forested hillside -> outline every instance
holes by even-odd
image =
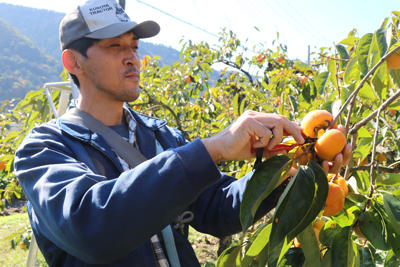
[[[16,97],[23,97],[27,91],[40,87],[44,82],[57,80],[62,69],[55,59],[45,54],[32,43],[28,38],[0,19],[0,78],[0,100],[10,99]]]

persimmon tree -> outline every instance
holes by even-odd
[[[215,266],[360,266],[381,264],[385,266],[399,266],[400,244],[400,153],[399,129],[400,111],[400,69],[393,69],[392,58],[400,51],[399,12],[393,12],[392,17],[384,19],[376,31],[359,37],[353,30],[333,47],[321,48],[313,57],[311,64],[289,59],[285,45],[276,40],[269,44],[252,46],[240,40],[233,32],[226,30],[221,32],[218,44],[213,46],[205,42],[195,43],[189,41],[183,44],[180,60],[171,65],[162,65],[157,57],[143,55],[141,75],[141,95],[137,101],[129,104],[137,111],[167,120],[171,126],[180,129],[188,140],[210,136],[224,129],[246,110],[278,113],[300,124],[303,118],[313,110],[325,110],[334,115],[325,130],[332,128],[335,123],[343,125],[347,131],[346,140],[353,147],[353,156],[348,165],[341,169],[340,174],[345,180],[348,191],[344,196],[344,205],[336,215],[324,215],[331,182],[338,183],[339,177],[328,175],[321,169],[319,159],[313,153],[316,140],[312,140],[303,146],[296,146],[286,155],[280,155],[267,159],[260,158],[256,166],[254,160],[235,162],[225,162],[220,165],[221,170],[239,179],[251,171],[252,177],[244,193],[240,216],[243,232],[219,257]],[[51,118],[43,92],[32,92],[10,111],[9,104],[3,106],[1,123],[4,129],[14,122],[24,126],[16,131],[1,132],[0,149],[0,160],[6,167],[2,171],[2,180],[13,181],[18,185],[12,173],[12,160],[16,147],[30,128]],[[291,167],[296,167],[297,173],[291,177],[274,210],[259,220],[254,217],[260,204],[287,176]],[[299,151],[312,153],[303,164],[299,164]],[[284,141],[292,144],[290,137]],[[58,96],[54,95],[54,99],[57,105]]]

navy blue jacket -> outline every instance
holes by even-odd
[[[239,211],[242,195],[250,175],[238,180],[221,173],[211,159],[201,141],[186,142],[182,134],[166,125],[165,121],[134,113],[137,124],[136,139],[140,150],[149,160],[128,171],[123,172],[120,162],[103,137],[82,126],[61,119],[53,120],[32,130],[17,150],[14,163],[16,174],[29,202],[28,212],[33,231],[39,247],[50,266],[88,266],[94,264],[105,266],[134,266],[147,267],[156,266],[150,241],[151,236],[158,233],[184,211],[189,210],[194,213],[194,220],[189,224],[199,231],[219,237],[223,237],[240,231]],[[186,235],[174,229],[174,237],[182,267],[200,265]],[[258,213],[258,218],[274,207],[283,189],[279,186],[262,204]],[[162,145],[165,151],[156,156],[155,138]]]

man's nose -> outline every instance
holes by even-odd
[[[140,65],[140,61],[139,54],[135,49],[129,48],[128,47],[126,55],[124,59],[124,65],[134,65],[138,67]]]

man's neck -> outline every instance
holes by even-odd
[[[78,108],[88,113],[104,124],[110,126],[120,124],[123,120],[123,103],[121,102],[110,101],[105,98],[100,98],[94,99],[80,96],[78,100],[77,107]]]

